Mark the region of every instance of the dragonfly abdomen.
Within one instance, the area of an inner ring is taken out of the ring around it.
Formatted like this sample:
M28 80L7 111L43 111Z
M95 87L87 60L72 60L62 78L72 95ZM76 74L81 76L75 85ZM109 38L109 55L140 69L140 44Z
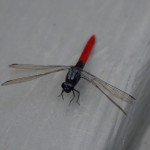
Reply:
M83 68L87 61L89 57L95 43L96 38L95 35L92 35L88 41L85 47L84 48L84 49L76 65L76 67L78 67Z

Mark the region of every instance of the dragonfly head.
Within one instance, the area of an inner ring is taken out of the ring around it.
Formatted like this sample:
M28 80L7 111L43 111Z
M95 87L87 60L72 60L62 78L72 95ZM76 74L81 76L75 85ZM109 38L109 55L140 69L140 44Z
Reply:
M66 93L70 93L73 89L73 85L71 83L65 82L63 83L61 84L63 85L61 85L63 89Z

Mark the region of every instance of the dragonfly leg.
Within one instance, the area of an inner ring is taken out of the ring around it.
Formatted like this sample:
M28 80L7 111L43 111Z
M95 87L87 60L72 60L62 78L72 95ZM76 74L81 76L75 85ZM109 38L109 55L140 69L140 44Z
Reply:
M73 89L72 91L73 93L73 97L70 101L69 106L70 104L73 100L75 96L75 93Z
M74 89L74 92L75 90L78 94L78 97L76 103L77 101L78 105L80 105L79 101L80 93L78 90Z
M64 94L64 90L62 90L61 94L57 96L60 97L61 96L64 101L63 92Z

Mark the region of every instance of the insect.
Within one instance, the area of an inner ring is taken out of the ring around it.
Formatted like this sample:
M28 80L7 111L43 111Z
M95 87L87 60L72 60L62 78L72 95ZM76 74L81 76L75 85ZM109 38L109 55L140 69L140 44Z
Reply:
M74 66L53 65L43 65L23 64L12 64L8 66L11 68L21 69L34 70L41 70L45 72L43 73L34 75L26 77L19 78L15 79L9 80L3 83L2 86L7 85L15 84L33 80L34 79L53 73L63 71L68 70L68 72L66 76L65 82L62 83L61 88L62 86L62 91L60 95L58 96L62 96L62 100L63 98L64 100L63 95L64 92L68 93L72 92L73 93L73 97L70 101L70 103L72 102L75 96L75 93L78 93L77 102L79 105L79 101L80 93L75 87L80 80L81 78L86 80L86 81L90 83L103 93L108 99L126 115L126 112L110 97L113 96L119 99L120 99L129 103L134 103L132 102L136 99L135 98L123 91L117 88L102 80L88 72L84 70L83 69L89 57L95 43L96 37L95 35L92 35L85 46L83 51L76 65Z

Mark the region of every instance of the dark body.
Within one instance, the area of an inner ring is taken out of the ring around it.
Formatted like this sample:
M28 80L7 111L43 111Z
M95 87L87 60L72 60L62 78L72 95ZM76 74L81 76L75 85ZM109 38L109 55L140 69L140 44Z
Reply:
M59 96L61 95L64 100L63 96L63 92L70 93L72 90L73 94L73 97L70 102L71 103L75 96L75 92L79 93L78 94L77 102L79 105L79 99L80 93L79 91L75 89L75 87L79 81L81 77L81 72L85 64L80 60L79 60L77 64L69 69L69 70L66 76L65 82L62 83L62 89L63 89L60 95Z

